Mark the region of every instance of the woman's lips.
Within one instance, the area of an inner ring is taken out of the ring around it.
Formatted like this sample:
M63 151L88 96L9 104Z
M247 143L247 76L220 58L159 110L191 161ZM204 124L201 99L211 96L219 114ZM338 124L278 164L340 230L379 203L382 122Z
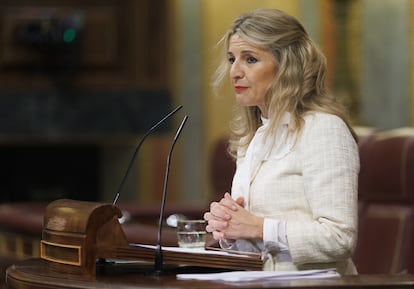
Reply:
M246 90L248 87L242 86L234 86L234 89L236 93L240 93Z

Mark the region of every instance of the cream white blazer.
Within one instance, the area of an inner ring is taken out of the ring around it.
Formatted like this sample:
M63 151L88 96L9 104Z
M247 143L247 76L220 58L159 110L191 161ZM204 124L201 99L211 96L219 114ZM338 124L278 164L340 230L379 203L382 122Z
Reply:
M286 237L292 261L278 260L278 255L274 252L264 261L264 270L296 270L326 268L336 268L340 274L357 274L351 259L357 240L358 208L357 190L359 167L359 156L357 144L343 121L336 116L328 114L315 112L305 116L305 122L303 130L295 144L292 138L283 139L282 143L276 139L276 144L267 159L260 162L253 170L250 181L248 208L253 214L267 218L286 222ZM237 188L241 180L240 175L236 169L232 187L232 197L238 196ZM263 251L267 243L262 240L252 240L258 250ZM237 159L237 168L243 162L244 156ZM281 129L288 129L289 117L286 122Z

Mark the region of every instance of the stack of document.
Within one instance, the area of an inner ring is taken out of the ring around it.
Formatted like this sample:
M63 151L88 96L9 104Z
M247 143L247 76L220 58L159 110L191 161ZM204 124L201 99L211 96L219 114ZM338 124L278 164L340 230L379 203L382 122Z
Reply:
M185 274L177 274L176 278L183 280L207 280L212 281L235 282L270 281L275 280L298 279L330 278L335 277L341 277L334 269L325 269L323 270L313 270L291 271L236 271L216 273Z

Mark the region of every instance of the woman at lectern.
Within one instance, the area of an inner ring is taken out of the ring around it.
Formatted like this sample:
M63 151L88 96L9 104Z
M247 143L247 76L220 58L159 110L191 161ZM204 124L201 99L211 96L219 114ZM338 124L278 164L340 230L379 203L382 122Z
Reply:
M207 229L219 243L221 247L235 250L260 252L264 260L264 270L294 270L334 268L341 274L358 274L351 258L357 241L357 187L359 168L359 157L355 134L349 123L344 109L325 87L326 59L297 19L279 10L259 9L240 16L233 23L220 42L224 49L223 60L217 71L214 85L217 89L228 74L233 86L238 109L231 125L232 135L228 150L236 160L237 166L232 185L231 194L225 193L220 201L211 203L209 211L203 216L208 222Z

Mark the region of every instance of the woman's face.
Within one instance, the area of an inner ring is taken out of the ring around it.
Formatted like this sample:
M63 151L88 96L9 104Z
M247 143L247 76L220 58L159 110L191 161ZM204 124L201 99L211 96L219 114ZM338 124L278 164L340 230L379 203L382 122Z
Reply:
M235 93L237 103L242 106L258 106L263 116L267 117L268 110L265 104L265 96L267 91L271 85L276 73L276 66L274 56L267 50L253 46L241 38L237 34L230 37L228 52L228 59L230 63L230 76Z

